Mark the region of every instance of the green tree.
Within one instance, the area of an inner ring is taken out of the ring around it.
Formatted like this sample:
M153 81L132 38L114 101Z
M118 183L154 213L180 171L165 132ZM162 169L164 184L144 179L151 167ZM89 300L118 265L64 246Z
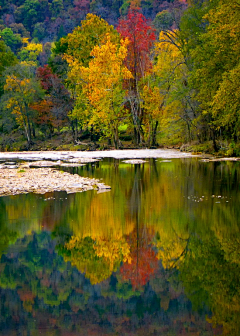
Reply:
M239 21L240 9L238 1L232 2L228 1L220 1L215 8L211 9L203 18L209 23L205 32L201 34L200 38L201 44L196 47L192 52L192 56L195 61L192 76L192 80L198 91L197 98L201 105L202 114L217 137L221 134L218 130L221 128L224 138L237 140L239 134L238 127L239 95L238 88L235 87L235 83L238 79L240 45L239 41L240 27Z
M14 54L13 53L10 49L4 42L0 40L0 97L3 93L3 86L4 84L3 73L6 68L13 65L17 63L18 61Z
M4 86L4 92L3 99L5 102L5 108L15 115L16 120L20 127L24 129L27 140L28 146L30 148L32 141L32 136L34 135L33 114L33 110L31 110L30 105L35 101L40 98L43 94L43 90L41 89L40 84L35 78L34 70L31 66L24 64L19 64L8 69L5 74L6 78L6 82Z
M14 34L14 33L11 28L5 28L0 32L0 36L3 40L7 46L9 46L13 52L15 52L21 47L22 43L21 36L18 34Z
M167 10L164 10L158 13L153 21L153 24L158 34L159 33L163 30L167 30L170 29L173 24L174 20L172 13Z

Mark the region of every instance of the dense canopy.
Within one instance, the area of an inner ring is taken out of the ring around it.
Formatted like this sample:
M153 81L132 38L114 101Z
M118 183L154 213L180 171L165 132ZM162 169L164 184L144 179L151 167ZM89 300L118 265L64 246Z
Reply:
M179 146L187 143L194 144L192 149L196 151L219 151L226 155L240 155L239 134L239 108L240 104L239 83L239 19L240 9L238 1L207 0L203 1L100 1L77 0L72 3L65 0L57 0L52 2L32 0L8 2L1 0L0 43L1 52L0 61L0 93L1 97L0 114L0 132L4 135L0 138L2 150L58 148L81 149L134 147ZM13 147L12 140L13 132L17 138ZM53 137L55 145L50 142Z

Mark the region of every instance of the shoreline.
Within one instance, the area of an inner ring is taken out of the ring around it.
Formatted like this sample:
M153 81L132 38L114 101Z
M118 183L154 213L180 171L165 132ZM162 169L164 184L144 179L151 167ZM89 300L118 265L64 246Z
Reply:
M197 156L187 153L182 153L176 150L111 150L109 151L79 152L67 151L58 152L54 151L45 152L41 151L35 152L0 152L0 196L6 196L30 193L43 194L56 191L65 191L68 193L75 193L90 190L96 190L103 192L111 189L111 187L104 184L93 178L86 178L82 177L77 174L72 174L53 168L56 166L80 166L87 163L97 161L103 158L132 159L127 162L134 164L144 163L146 158L161 158L165 159L178 158L191 158ZM19 161L23 161L21 164Z
M0 197L5 196L30 193L43 194L56 191L65 191L68 193L75 193L90 190L96 190L103 192L111 189L111 187L106 185L98 180L93 178L86 178L76 174L67 173L55 168L55 166L70 167L81 166L87 163L98 161L104 158L113 158L126 161L121 162L133 164L145 164L145 159L156 158L154 159L162 158L164 162L171 159L199 158L202 162L231 161L239 161L240 158L215 158L212 156L194 155L190 153L181 152L173 149L143 149L139 150L117 150L86 152L61 151L61 152L52 151L48 152L0 152Z
M96 151L45 151L23 152L0 152L0 160L19 160L34 161L38 160L67 161L74 159L77 159L83 163L92 162L87 159L113 158L118 159L133 159L156 158L162 158L166 159L177 158L187 158L202 157L202 155L195 155L190 153L184 152L180 152L179 150L169 149L138 149L136 150L118 150Z

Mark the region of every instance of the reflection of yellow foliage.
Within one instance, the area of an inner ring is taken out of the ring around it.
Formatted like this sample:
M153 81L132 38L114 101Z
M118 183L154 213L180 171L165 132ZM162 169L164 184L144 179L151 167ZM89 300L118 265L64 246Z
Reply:
M175 214L181 212L183 208L184 202L181 192L181 182L179 179L175 179L175 176L179 174L179 166L170 162L165 164L167 167L162 163L159 176L158 183L151 183L150 181L148 186L145 182L145 191L142 196L142 204L145 204L141 208L141 217L145 224L153 226L156 232L161 231L164 229L168 231L168 227L172 225L177 232L182 236L182 228L181 217L175 218ZM148 174L150 176L152 167L148 169L144 167L141 178L149 182ZM184 212L184 222L186 217ZM177 228L179 224L181 228ZM176 220L179 219L179 222Z
M89 278L92 284L100 283L102 281L106 279L111 275L112 271L116 271L118 265L116 263L111 270L110 264L106 258L100 257L97 256L94 249L94 241L89 237L84 238L86 239L82 239L73 236L70 240L65 246L71 253L70 255L65 255L64 258L65 261L70 261L72 265L77 267L77 269L84 273L87 278Z
M186 233L185 233L183 238L177 235L177 234L174 230L170 228L170 230L162 230L158 233L160 233L160 238L155 244L155 245L158 249L158 253L157 257L162 260L162 263L165 269L166 268L178 267L178 265L184 258L184 254L187 244L187 240L190 234Z
M26 311L30 313L32 312L33 308L34 301L33 300L29 301L31 300L27 301L25 301L23 302L23 306L25 310Z
M84 214L81 213L79 208L79 217L75 219L70 216L69 221L71 223L71 227L75 236L82 238L89 236L93 239L117 240L133 231L134 225L134 221L126 220L124 212L124 208L121 209L121 213L119 213L119 206L114 200L110 193L105 193L100 196L95 194L90 200L90 203L84 207Z
M72 265L76 266L81 272L85 273L85 276L90 279L91 283L94 284L98 283L106 279L111 275L113 271L116 271L122 261L127 262L125 261L131 262L130 253L130 247L125 239L119 240L111 240L99 239L95 241L88 237L87 236L85 240L75 236L72 236L68 243L65 244L66 249L70 251L71 255L66 255L64 258L65 261L70 261Z
M40 225L42 216L43 210L46 205L46 201L40 204L38 198L26 196L21 194L18 198L18 202L16 202L16 196L9 196L10 201L6 204L5 208L6 212L6 219L9 229L15 231L15 229L18 233L18 238L23 237L26 235L31 235L33 231L38 233L42 229Z
M71 257L65 256L64 257L64 261L67 262L67 261L71 262L71 265L76 267L79 271L85 274L86 278L88 278L93 285L101 282L110 277L112 273L107 264L102 262L98 260L94 261L88 260L82 260L82 255L74 251L73 250Z
M131 263L130 251L130 247L128 243L124 240L120 240L110 241L99 239L94 247L95 250L98 257L103 257L108 260L108 261L110 265L110 270L113 270L113 265L114 267L115 262L121 259L121 261Z

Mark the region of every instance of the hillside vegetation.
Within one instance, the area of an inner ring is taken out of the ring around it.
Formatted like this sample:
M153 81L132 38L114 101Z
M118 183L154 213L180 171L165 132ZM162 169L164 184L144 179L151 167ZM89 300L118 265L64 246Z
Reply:
M126 1L48 0L0 0L0 98L0 142L1 150L67 149L78 150L143 147L172 146L199 152L214 152L223 155L239 155L239 107L240 101L239 78L239 22L240 6L238 1L222 0Z

